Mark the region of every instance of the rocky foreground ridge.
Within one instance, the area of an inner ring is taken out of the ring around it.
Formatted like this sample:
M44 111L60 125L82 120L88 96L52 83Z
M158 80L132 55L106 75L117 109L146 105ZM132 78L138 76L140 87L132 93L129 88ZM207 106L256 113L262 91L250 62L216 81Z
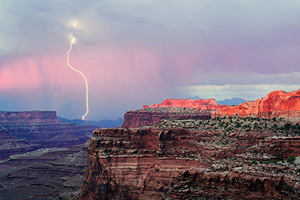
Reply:
M91 133L98 127L87 125L79 125L63 122L57 119L56 112L52 111L28 111L26 112L0 112L0 199L11 200L17 199L21 200L36 199L50 199L76 194L80 190L86 165L87 151L87 144L83 145L89 140Z
M88 149L88 167L85 175L81 199L219 199L299 199L300 193L300 125L294 122L289 122L283 119L263 119L249 117L245 118L231 117L216 118L204 121L195 119L181 120L174 119L162 120L159 124L146 127L130 129L123 128L113 129L100 129L93 132Z

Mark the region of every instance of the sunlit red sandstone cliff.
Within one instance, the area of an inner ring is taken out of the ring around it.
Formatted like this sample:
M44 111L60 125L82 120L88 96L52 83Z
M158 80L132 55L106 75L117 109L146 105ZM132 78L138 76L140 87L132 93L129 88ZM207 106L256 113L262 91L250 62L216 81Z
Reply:
M247 117L251 116L252 117L267 118L269 119L274 117L277 118L283 117L291 120L295 120L300 119L300 90L289 92L285 92L281 90L277 90L270 93L265 97L251 102L246 102L237 106L226 107L219 109L215 112L211 112L213 117L220 117L237 115L241 117Z
M153 125L158 123L164 119L195 119L206 120L211 118L211 111L216 110L227 107L229 106L219 105L215 99L201 99L197 100L185 99L165 99L162 103L158 104L153 104L150 106L144 105L142 109L131 111L126 112L124 116L124 122L122 126L124 128L132 128L136 127Z
M196 100L186 99L165 99L162 103L158 104L153 104L150 106L151 108L162 107L179 107L184 108L182 107L189 108L195 108L201 110L215 110L226 107L228 106L219 105L216 101L215 99L200 99Z
M125 114L124 123L126 129L120 128L116 129L102 129L94 131L89 144L87 169L84 180L81 200L102 199L214 199L279 199L298 199L300 195L299 177L300 173L297 166L284 160L288 160L292 156L299 156L300 142L300 136L294 136L300 133L299 124L291 124L282 119L278 120L243 119L238 117L210 119L212 110L218 111L218 116L227 115L239 115L243 117L252 116L271 118L273 116L294 118L299 117L299 91L287 93L280 91L274 91L265 98L235 106L226 108L219 107L215 100L174 100L168 99L159 104L155 104L136 111L130 111ZM136 127L151 123L154 124L165 118L172 118L154 126L127 129L129 127ZM185 117L191 120L177 120ZM205 121L200 120L209 119Z

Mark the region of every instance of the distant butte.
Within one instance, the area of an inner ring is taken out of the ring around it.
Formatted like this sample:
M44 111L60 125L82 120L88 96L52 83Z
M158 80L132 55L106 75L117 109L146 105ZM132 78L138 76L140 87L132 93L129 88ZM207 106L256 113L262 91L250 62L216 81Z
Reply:
M219 105L216 101L215 99L200 99L196 100L188 99L165 99L162 103L158 104L153 104L150 106L151 108L160 107L179 107L184 108L182 107L189 108L195 108L201 110L214 110L226 107L229 107L226 105Z
M124 118L124 122L122 126L124 128L133 128L142 126L146 126L153 125L158 123L164 119L193 119L206 120L211 118L211 111L219 109L229 107L226 105L219 105L215 99L201 99L197 100L185 99L165 99L162 103L158 104L152 104L151 106L143 105L143 108L135 111L129 111L125 113Z

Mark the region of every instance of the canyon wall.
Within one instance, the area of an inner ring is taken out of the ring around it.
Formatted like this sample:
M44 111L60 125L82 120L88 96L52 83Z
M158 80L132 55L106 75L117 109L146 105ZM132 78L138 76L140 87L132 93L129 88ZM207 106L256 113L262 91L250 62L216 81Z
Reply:
M298 199L300 194L299 178L296 178L292 176L275 175L269 172L258 172L254 170L244 171L233 169L234 170L216 171L218 170L210 171L200 171L196 172L192 171L187 171L173 181L168 191L163 195L163 199L197 199L201 197L204 199L228 199L235 200L244 199L253 200L251 199L260 200L265 200ZM269 170L275 170L274 168Z
M57 123L61 122L57 119L56 112L57 111L32 111L12 112L5 112L1 111L0 114L0 124L9 124L36 123Z
M153 125L158 123L164 119L197 119L206 120L211 118L211 111L227 107L229 106L224 105L220 105L213 99L201 99L197 100L185 99L165 99L162 103L158 104L153 104L150 106L144 105L142 109L134 111L127 111L124 116L124 122L122 126L124 128L133 128L142 126L146 126Z
M151 108L160 107L171 107L190 108L195 108L201 110L214 110L219 109L224 107L228 107L225 105L219 105L216 101L215 99L200 99L196 100L188 99L165 99L162 103L158 104L153 104L150 106Z
M300 90L289 92L285 92L281 90L277 90L270 93L265 97L251 102L246 102L237 106L233 106L219 109L212 112L212 117L220 117L237 115L241 117L254 117L265 118L269 119L274 117L278 118L282 117L291 120L300 120Z
M273 137L272 133L246 132L248 133L234 132L224 137L224 130L211 128L206 130L184 129L179 128L167 129L149 128L127 129L104 129L93 131L88 150L88 165L84 180L81 200L110 199L183 199L197 197L218 198L218 193L223 197L228 197L232 199L253 198L262 199L267 196L271 199L287 199L297 197L300 193L300 187L295 183L300 182L298 168L291 165L279 166L264 164L251 165L252 162L273 159L281 159L293 156L299 156L300 137ZM216 124L213 120L211 124Z
M166 119L198 119L203 120L210 119L212 114L208 111L204 111L193 109L187 108L183 110L184 109L174 109L176 108L171 109L167 108L163 109L159 108L145 108L135 111L127 111L124 116L124 122L122 126L124 128L135 128L137 127L153 125L159 123L161 120ZM182 112L181 112L177 110L182 110Z
M87 145L84 145L89 139L93 130L100 127L88 125L77 125L73 123L66 123L57 119L56 112L48 111L29 111L25 112L0 112L0 200L13 200L18 199L22 200L35 199L53 199L59 196L64 197L78 195L80 190L86 166L87 152Z
M21 153L18 151L23 151L34 150L40 148L67 147L71 147L77 144L81 144L87 141L91 133L97 127L88 125L80 126L75 124L69 123L65 123L57 119L56 112L54 111L28 111L24 112L0 112L0 131L2 135L6 134L6 140L1 140L0 145L0 151L2 151L4 156L4 151L10 153L5 153L6 157L15 153Z
M241 117L254 117L271 119L272 118L284 118L295 121L300 120L300 90L291 92L285 92L281 90L270 92L266 97L257 100L243 103L237 106L220 105L213 99L201 99L197 100L185 99L166 99L161 103L157 104L153 104L150 106L144 105L142 109L134 111L129 111L125 113L124 118L123 128L133 128L143 126L147 126L159 123L162 119L200 119L204 120L217 117L233 116L237 115Z
M161 195L169 186L173 177L176 177L181 170L186 170L194 167L199 168L207 167L205 163L198 162L196 159L192 159L189 154L196 154L197 146L190 144L189 137L185 136L190 134L184 130L175 130L165 131L147 129L143 130L135 129L101 129L94 132L91 138L88 153L88 166L84 180L83 191L83 199L159 199ZM184 152L181 152L182 149L188 149Z

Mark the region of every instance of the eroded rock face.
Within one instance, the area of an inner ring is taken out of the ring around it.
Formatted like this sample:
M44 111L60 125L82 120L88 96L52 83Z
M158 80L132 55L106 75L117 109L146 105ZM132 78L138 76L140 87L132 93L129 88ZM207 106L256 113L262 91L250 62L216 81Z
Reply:
M191 172L187 171L173 181L166 195L163 195L163 199L195 199L200 196L204 199L230 199L234 200L245 199L267 200L298 199L300 194L299 178L293 176L275 175L269 172L261 172L259 173L254 169L247 171L239 171L237 168L229 171L205 171Z
M0 112L0 200L13 200L18 199L22 200L35 199L53 199L59 196L64 197L75 196L79 194L86 165L87 151L87 146L83 145L90 137L92 131L99 127L87 125L79 125L63 122L57 119L56 112L40 111L36 112Z
M281 90L277 90L279 91L274 91L270 93L265 97L261 99L258 99L252 102L246 102L237 106L228 107L219 109L215 112L211 112L213 117L220 117L237 115L241 117L256 117L265 118L269 119L274 117L279 118L281 117L292 120L300 120L300 90L295 91L291 92L285 92Z
M187 108L183 110L184 109L176 108L163 108L165 109L157 108L145 108L135 111L129 111L125 113L124 118L124 122L122 126L124 128L135 128L137 127L153 125L158 123L162 120L165 119L198 119L203 120L210 119L211 115L210 111L204 111L193 109Z
M65 123L57 119L55 111L29 111L25 112L0 112L0 137L6 137L0 141L0 152L2 152L2 159L7 159L11 155L23 153L41 148L66 148L71 147L74 145L81 144L85 142L89 139L90 133L97 127L88 125L81 126L69 123Z
M57 119L56 112L54 111L25 111L21 112L0 112L0 124L17 124L32 123L30 124L37 123L57 123L61 122Z
M197 100L185 99L165 99L162 103L158 104L152 104L151 106L143 105L143 108L139 110L126 112L124 116L124 122L122 126L124 128L133 128L152 125L159 123L162 119L199 119L203 120L210 119L212 110L216 110L227 107L229 106L225 105L220 105L213 99L201 99Z
M102 129L94 132L90 141L88 162L88 166L84 180L83 193L83 199L111 199L115 198L124 199L159 199L161 195L169 186L173 177L176 177L180 171L195 167L200 168L206 167L206 163L194 160L190 154L197 154L197 147L189 143L190 133L185 130L172 130L166 131L146 129ZM183 148L187 151L182 152Z
M281 129L274 133L269 131L273 129L258 131L245 131L231 129L231 124L226 121L211 120L205 121L198 120L188 128L164 128L108 129L94 131L90 141L88 152L88 165L84 180L82 195L81 199L171 199L216 198L220 197L235 199L251 198L288 199L298 197L300 192L299 183L300 179L299 166L283 162L277 165L263 163L272 159L279 160L286 159L291 156L299 156L300 138L286 135ZM183 121L184 126L189 126L187 121ZM194 124L201 124L196 128ZM223 128L220 124L228 126ZM273 123L270 119L267 123ZM267 124L268 128L273 124Z
M165 99L162 103L158 104L153 104L149 107L155 108L153 107L171 107L190 108L196 108L200 110L214 110L219 109L223 107L228 107L226 106L222 106L217 103L215 99L200 99L196 100L188 99Z

